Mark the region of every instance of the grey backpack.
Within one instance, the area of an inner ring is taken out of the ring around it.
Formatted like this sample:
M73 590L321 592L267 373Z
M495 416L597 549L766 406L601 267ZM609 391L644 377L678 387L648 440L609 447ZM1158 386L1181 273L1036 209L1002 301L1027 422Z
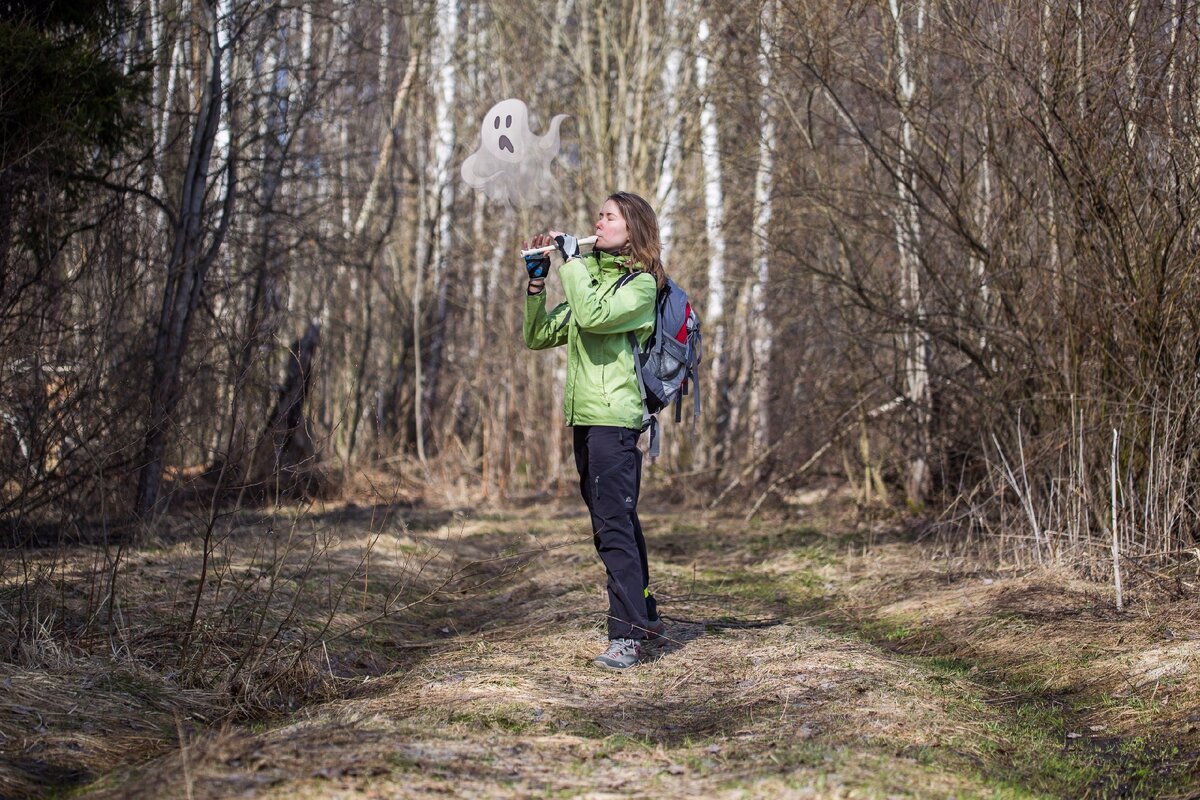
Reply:
M683 398L691 393L693 401L693 423L700 413L699 369L702 353L700 321L691 306L687 294L669 277L666 286L657 294L654 331L644 350L640 347L634 332L628 334L635 361L635 368L643 404L643 430L650 429L649 456L658 457L660 446L657 413L675 402L675 422L681 422ZM629 273L619 281L618 288L628 282L639 273Z

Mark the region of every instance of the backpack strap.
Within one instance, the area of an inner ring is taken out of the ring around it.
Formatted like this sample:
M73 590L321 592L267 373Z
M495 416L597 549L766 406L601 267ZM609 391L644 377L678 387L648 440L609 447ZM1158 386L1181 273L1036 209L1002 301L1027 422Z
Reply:
M689 307L689 317L685 323L688 348L688 362L686 366L685 378L682 387L682 393L686 394L690 387L693 397L693 426L699 417L701 410L700 364L702 359L699 318L694 313ZM677 409L677 422L680 415L680 409Z
M642 403L643 416L642 425L642 431L649 430L650 436L647 454L652 459L660 456L660 445L659 428L657 416L648 412L647 394L641 370L641 349L638 343L635 331L629 331L628 336L634 361L634 370L637 380ZM628 272L619 278L614 289L619 289L644 272L638 270ZM656 314L657 308L658 299L656 296Z
M693 417L692 421L694 425L700 414L701 408L700 370L699 366L701 359L699 335L694 339L694 346L689 340L689 362L683 388L685 394L690 387L693 397ZM692 339L690 330L688 340ZM690 380L691 386L687 386Z
M652 459L659 457L661 452L660 429L657 415L648 413L647 393L641 370L641 349L638 344L635 331L628 334L634 358L634 369L637 379L643 407L643 418L642 431L649 430L650 436L647 454ZM670 291L669 285L655 295L655 313L656 321ZM613 291L628 283L644 271L629 271L619 279ZM662 350L661 338L657 326L650 343L652 349ZM680 421L682 397L676 396L676 422ZM694 399L696 406L695 415L699 416L699 396L697 392ZM686 378L681 390L684 395L688 392Z
M633 356L634 370L638 385L642 403L643 417L641 430L650 430L650 436L648 454L651 458L657 458L660 454L659 431L657 417L648 412L647 394L641 370L640 348L634 331L630 331L628 335Z

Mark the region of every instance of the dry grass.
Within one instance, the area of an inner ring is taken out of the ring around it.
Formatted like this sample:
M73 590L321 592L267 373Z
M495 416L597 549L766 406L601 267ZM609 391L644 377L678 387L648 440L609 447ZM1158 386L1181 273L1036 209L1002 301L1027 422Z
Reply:
M588 663L602 645L603 574L581 516L570 506L468 517L363 507L328 509L304 534L327 541L319 565L325 593L342 599L307 606L288 629L326 642L273 706L246 708L231 682L186 687L139 658L36 654L11 676L14 688L0 708L5 796L97 777L79 794L100 797L552 796L885 797L1147 796L1146 791L1187 791L1199 700L1185 678L1196 669L1195 602L1155 603L1156 615L1114 614L1104 589L1060 571L999 574L881 531L854 530L848 519L810 514L816 528L783 519L750 524L722 517L648 517L657 592L671 623L670 641L658 658L627 673L601 672ZM154 615L168 607L163 581L195 569L195 543L165 541L152 551L131 553L129 573ZM261 545L262 531L249 520L229 537L224 559L242 569ZM1152 733L1172 724L1174 752Z
M922 676L868 645L801 626L780 625L760 630L704 635L699 626L674 626L682 644L628 675L603 673L588 665L600 641L594 625L567 624L552 637L534 629L499 644L476 643L437 654L407 675L390 680L371 697L325 705L303 719L257 735L215 736L188 752L191 783L186 785L174 754L96 796L152 797L162 793L211 797L266 789L264 796L317 797L367 792L369 796L603 796L605 792L643 796L734 796L747 791L763 796L863 796L921 786L931 795L948 796L983 787L969 778L928 768L916 754L959 736L968 726L955 721Z
M88 581L98 582L94 565L102 560L99 548L25 552L22 572L10 567L0 578L0 633L11 657L0 673L6 692L0 707L0 796L23 796L95 777L121 764L175 748L195 730L274 715L323 699L342 696L365 675L378 675L420 656L411 639L425 640L443 626L441 606L490 575L501 575L521 559L494 559L490 550L473 560L469 541L451 550L444 543L462 531L449 512L396 514L398 509L341 505L316 513L277 508L272 514L234 517L222 523L210 554L208 579L200 592L201 544L186 520L177 520L155 540L128 550L121 558L116 602L96 607ZM185 655L183 637L197 593L201 601Z

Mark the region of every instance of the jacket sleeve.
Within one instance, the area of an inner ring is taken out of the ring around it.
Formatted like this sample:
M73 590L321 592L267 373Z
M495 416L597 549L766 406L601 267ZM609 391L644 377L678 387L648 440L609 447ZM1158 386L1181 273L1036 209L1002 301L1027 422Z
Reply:
M568 333L567 326L567 316L570 311L567 303L561 303L548 313L546 311L546 290L536 295L527 295L526 300L523 327L524 339L528 348L536 350L551 348L563 345L567 342Z
M618 290L601 294L593 284L592 278L581 260L573 259L560 266L559 276L574 319L581 329L595 333L617 333L631 331L653 324L655 299L657 290L653 277L639 275Z

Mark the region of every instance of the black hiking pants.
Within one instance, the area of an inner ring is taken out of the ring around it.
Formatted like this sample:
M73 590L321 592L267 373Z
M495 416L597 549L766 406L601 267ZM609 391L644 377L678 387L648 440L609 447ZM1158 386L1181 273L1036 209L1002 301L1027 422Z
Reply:
M608 633L610 639L621 638L645 639L652 622L657 622L658 616L655 600L648 590L649 578L645 538L636 511L641 481L642 455L637 446L640 431L633 429L605 426L575 426L574 431L574 454L579 475L581 493L591 515L595 547L606 569L609 604Z

